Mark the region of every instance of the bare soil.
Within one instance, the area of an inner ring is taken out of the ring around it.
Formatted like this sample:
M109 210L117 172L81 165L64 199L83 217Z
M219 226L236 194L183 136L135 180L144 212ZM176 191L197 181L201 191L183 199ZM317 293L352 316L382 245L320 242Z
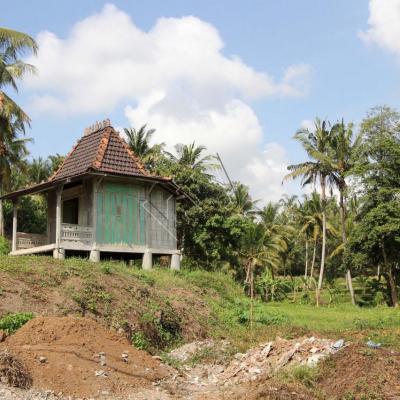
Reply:
M125 337L109 330L92 320L84 318L60 317L37 317L29 322L14 334L8 337L5 342L1 343L0 350L7 349L10 353L14 354L25 364L33 379L33 387L37 389L52 390L56 393L80 397L92 397L104 394L119 396L139 388L151 388L152 383L166 377L169 373L168 369L146 352L138 350L131 346ZM123 354L127 355L125 362Z
M90 271L86 275L74 275L70 270L53 268L53 260L49 260L48 264L40 265L41 270L15 274L0 272L1 289L0 316L11 312L32 312L37 315L48 316L82 316L91 318L111 327L124 329L129 339L135 331L142 331L150 338L152 349L156 352L166 346L159 334L158 329L163 323L163 318L168 320L167 330L171 328L177 329L173 334L185 341L190 341L207 338L208 332L207 322L210 312L209 307L195 289L173 288L166 290L154 287L151 283L135 278L127 278L117 274L106 274ZM154 317L150 320L142 317L150 315ZM40 263L47 263L42 258Z
M319 388L325 393L330 395L334 394L334 399L338 399L347 398L356 400L367 399L397 400L400 399L400 352L395 351L383 348L379 349L370 349L364 345L358 344L353 344L346 351L337 353L327 360L321 365L320 379L318 383Z

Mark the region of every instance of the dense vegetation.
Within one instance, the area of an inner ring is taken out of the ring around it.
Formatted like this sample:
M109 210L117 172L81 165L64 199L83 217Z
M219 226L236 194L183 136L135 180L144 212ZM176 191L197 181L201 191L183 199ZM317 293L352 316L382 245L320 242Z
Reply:
M247 295L269 301L283 299L294 293L303 302L320 304L328 301L320 294L324 286L333 293L339 290L335 283L338 277L344 277L352 304L367 305L386 304L397 307L400 281L400 269L397 258L400 247L400 206L398 177L400 170L400 113L388 107L376 107L367 114L356 132L352 124L315 120L315 129L298 131L293 138L303 146L309 158L302 163L288 167L287 179L301 178L301 185L311 187L311 193L302 197L286 196L274 204L252 199L247 186L237 181L226 185L218 183L213 174L214 170L220 167L215 157L207 154L204 146L194 144L177 144L174 154L166 151L164 143L157 143L155 131L144 126L139 129L130 128L124 131L129 145L150 171L160 175L171 176L194 200L180 203L178 209L178 239L184 255L186 268L221 271L244 283ZM18 57L27 50L36 52L36 45L32 38L21 33L0 28L0 193L45 180L56 170L63 158L57 154L46 158L28 159L27 138L23 137L29 118L23 111L2 89L17 88L16 81L27 72L33 72L34 68L22 62ZM45 201L40 195L24 198L20 204L21 230L39 233L45 231L46 221ZM0 233L3 233L3 214L5 223L5 235L11 231L11 205L0 202ZM356 293L353 287L354 277L359 289Z

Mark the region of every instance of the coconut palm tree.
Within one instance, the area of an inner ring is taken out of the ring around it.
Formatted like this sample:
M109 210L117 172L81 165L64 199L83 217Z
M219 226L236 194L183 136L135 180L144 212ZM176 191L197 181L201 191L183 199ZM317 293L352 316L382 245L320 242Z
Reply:
M241 183L234 183L233 187L232 198L235 209L238 214L242 216L253 216L257 213L256 206L259 200L252 200L252 199L249 193L249 188Z
M339 192L339 201L341 224L341 229L343 248L346 246L347 240L346 228L347 210L347 187L346 178L354 166L356 159L356 155L360 145L361 136L359 136L354 139L353 135L352 124L345 125L343 120L332 127L331 144L331 150L328 156L324 155L325 162L329 163L331 170L330 178L332 182L337 188ZM346 278L353 305L355 305L355 299L350 268L346 268Z
M0 26L0 161L0 196L2 195L10 175L8 168L12 166L8 164L14 160L13 155L20 143L16 138L18 134L25 133L25 127L29 124L30 120L27 114L5 93L4 89L10 87L16 91L18 90L17 84L17 80L22 78L27 73L31 73L35 71L35 67L22 61L18 58L28 51L37 52L37 45L34 40L29 35L6 28ZM0 235L4 235L4 226L3 207L2 200L0 200Z
M312 278L315 264L317 244L322 236L323 220L323 212L319 195L317 192L313 192L310 196L304 195L305 199L300 209L299 207L300 221L300 229L299 234L304 235L313 242L313 253L309 277ZM327 235L336 236L337 233L333 225L328 221L326 221L326 231Z
M12 171L19 170L25 170L26 164L26 157L29 153L26 146L26 144L31 140L27 138L16 138L11 135L6 135L2 138L3 146L3 150L0 155L0 189L2 192L10 189L12 181L11 177ZM1 217L0 224L0 230L4 236L4 219ZM0 215L3 216L3 203L0 199Z
M42 157L38 157L33 159L29 164L28 169L28 175L30 183L39 183L48 179L52 171L50 161L47 159L43 159Z
M134 128L123 128L127 138L128 145L135 155L139 157L146 166L146 167L150 169L154 168L155 164L160 157L163 151L165 145L164 143L156 144L152 146L150 142L156 130L154 129L147 129L146 123L137 130Z
M331 128L329 122L316 118L315 123L315 130L312 132L307 129L300 129L293 137L300 142L311 159L310 161L288 166L288 170L291 171L284 179L294 179L298 177L302 177L302 185L313 184L318 180L320 185L323 226L322 227L322 242L320 272L318 283L318 297L322 286L325 265L326 251L326 193L327 185L330 181L327 180L331 173L331 167L326 161L321 159L320 154L328 154L331 134Z
M215 156L209 155L203 156L203 154L206 149L206 147L202 145L198 146L194 142L188 145L180 144L175 145L175 149L177 154L176 156L170 153L167 153L172 160L184 167L199 172L206 173L207 170L219 168L219 164L212 162L215 160Z
M289 242L295 231L293 226L285 221L282 221L281 215L279 211L280 207L280 204L274 204L270 201L262 210L258 212L258 216L259 216L266 232L265 246L271 250L266 254L273 255L271 265L270 265L272 276L277 269L282 266L283 259L282 258L282 254L287 251Z

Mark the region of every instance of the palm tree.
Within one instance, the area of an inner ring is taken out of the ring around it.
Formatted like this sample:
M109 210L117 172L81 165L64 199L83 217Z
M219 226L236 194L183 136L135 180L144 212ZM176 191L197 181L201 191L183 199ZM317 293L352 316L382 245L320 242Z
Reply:
M203 152L207 149L204 145L197 146L193 143L188 145L181 144L177 144L175 147L177 155L175 156L170 153L167 153L171 158L173 160L182 166L189 169L204 173L210 169L214 169L219 168L219 165L211 162L215 160L215 156L209 155L203 156Z
M48 179L52 171L51 169L51 165L48 159L43 159L42 157L38 157L33 159L28 166L28 175L30 183L39 183Z
M341 224L341 230L343 247L345 247L347 242L346 226L347 212L346 198L347 194L347 187L346 178L354 166L355 162L355 156L360 144L361 137L360 136L353 140L353 135L352 124L345 125L342 119L342 122L336 124L332 127L331 144L331 150L328 157L324 156L326 162L329 164L332 171L330 178L332 182L337 188L339 192L339 201ZM350 268L347 267L346 272L346 279L353 305L355 305L355 299Z
M31 51L36 54L37 50L37 45L32 37L26 34L9 29L0 27L0 161L0 196L2 195L10 175L8 168L12 166L8 163L19 160L12 155L18 153L16 148L22 143L16 138L19 133L25 133L25 126L30 124L30 120L27 114L4 92L4 88L9 86L17 91L17 80L22 78L27 73L34 72L35 68L31 65L25 63L18 58L27 51ZM0 235L4 235L4 221L2 200L0 200Z
M305 236L313 241L313 253L310 271L310 280L313 276L314 266L315 266L316 252L318 242L322 236L323 220L323 212L320 197L317 192L313 192L309 198L306 194L304 197L305 199L300 209L299 207L300 221L301 226L299 234ZM326 221L326 234L329 235L336 236L337 233L333 225L328 221Z
M279 211L280 205L269 202L262 210L258 212L262 224L265 230L265 245L267 250L267 255L271 257L271 261L269 264L271 271L272 277L274 277L274 273L283 263L282 254L286 252L288 248L288 244L294 232L294 227L282 220L281 215Z
M321 200L323 225L322 228L322 245L320 271L318 283L318 297L322 286L325 265L326 249L326 194L327 178L331 173L331 169L328 163L321 159L321 155L328 154L331 134L331 130L327 121L322 121L316 117L315 124L315 131L311 132L307 129L300 129L293 137L300 142L312 160L294 165L287 166L290 172L284 179L293 179L298 177L302 177L302 186L313 183L319 180L321 192Z
M256 205L258 202L258 200L252 200L252 199L249 193L249 188L241 183L235 183L233 186L233 191L232 195L233 201L234 206L237 213L242 216L252 216L257 213L256 209Z
M123 128L127 138L128 145L135 155L137 155L148 168L151 169L156 165L154 165L161 155L165 145L164 143L158 144L151 146L150 141L156 130L154 129L146 129L146 123L137 130L134 128Z
M26 162L25 161L26 157L29 153L26 146L30 139L26 138L15 138L10 135L6 135L2 140L4 146L0 156L0 190L2 191L10 189L12 181L11 176L12 172L16 170L24 170L26 166ZM4 235L4 219L1 217L0 224L0 230L2 235ZM0 199L0 215L3 216L3 203Z

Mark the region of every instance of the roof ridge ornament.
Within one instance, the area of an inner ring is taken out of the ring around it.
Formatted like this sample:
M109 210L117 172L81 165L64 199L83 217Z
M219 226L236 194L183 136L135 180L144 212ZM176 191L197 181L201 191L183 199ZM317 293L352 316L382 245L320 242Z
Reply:
M92 125L84 129L84 134L85 136L92 133L111 126L111 122L109 118L106 119L102 121L97 121Z

